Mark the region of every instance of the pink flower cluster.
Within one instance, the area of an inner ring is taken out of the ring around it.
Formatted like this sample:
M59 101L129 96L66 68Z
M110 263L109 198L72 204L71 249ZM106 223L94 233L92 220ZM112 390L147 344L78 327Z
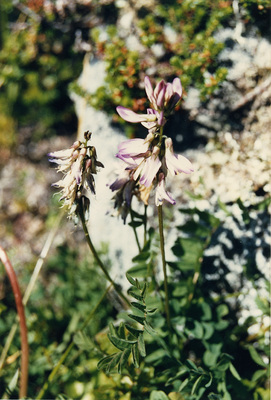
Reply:
M182 96L182 86L179 78L175 78L172 83L165 83L163 79L158 83L154 89L153 88L149 77L147 75L144 80L146 93L152 107L147 109L147 114L138 114L131 110L121 106L116 107L118 114L125 120L132 123L137 123L139 122L150 131L156 131L160 127L164 126L166 122L166 118L172 113L180 101Z
M86 141L84 143L77 141L68 149L52 152L48 154L50 162L54 162L58 165L57 172L62 172L64 175L62 179L52 185L58 188L61 188L61 193L62 195L60 200L63 200L63 206L67 207L69 211L69 215L72 216L76 214L77 200L82 199L86 211L88 211L89 203L89 192L95 194L95 183L93 175L97 173L97 167L104 167L101 162L97 160L96 150L95 147L87 144L92 134L88 131L84 133Z
M162 79L153 90L149 77L145 77L145 89L149 100L153 108L147 109L147 114L138 114L129 109L119 106L117 108L117 112L124 120L134 123L140 123L149 130L146 139L139 139L139 138L127 140L120 144L116 156L120 159L125 162L125 171L110 187L112 191L117 191L115 198L115 207L119 209L125 222L125 220L134 194L147 204L152 187L156 187L155 200L157 206L162 205L164 200L172 204L176 203L171 194L165 188L165 180L168 174L175 175L182 172L186 174L193 172L193 167L189 160L182 156L174 153L173 148L172 139L163 135L163 128L166 122L167 117L173 112L181 99L182 93L182 88L180 80L176 77L172 83L165 83Z

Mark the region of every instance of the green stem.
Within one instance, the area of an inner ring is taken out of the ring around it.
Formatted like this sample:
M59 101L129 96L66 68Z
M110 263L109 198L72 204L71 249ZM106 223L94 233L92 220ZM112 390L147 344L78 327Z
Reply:
M69 345L50 374L47 380L44 384L37 396L36 399L38 400L43 398L44 394L48 388L50 383L52 382L59 369L66 359L74 346L75 342L74 343L74 339ZM105 292L103 294L99 301L84 322L81 328L81 329L74 333L73 337L79 332L84 330L97 311L98 308L104 299L107 294L110 287L110 285Z
M133 212L131 208L130 209L130 213L131 217L132 227L134 232L135 238L138 248L139 252L141 252L141 247L139 241L138 235L135 227L134 224Z
M130 303L126 296L122 293L120 289L113 280L106 269L97 252L95 248L89 235L89 233L86 224L84 212L82 203L83 202L79 201L78 206L78 213L81 220L86 239L89 247L97 263L102 270L107 279L112 285L118 294L124 301L128 307L130 307Z
M144 214L144 245L146 244L147 240L147 207L149 206L145 205Z
M161 254L164 278L165 301L165 306L166 318L169 331L170 333L171 329L170 315L169 304L169 297L168 288L167 273L166 269L165 250L164 242L163 223L163 218L162 205L158 205L158 209L159 227L160 243Z

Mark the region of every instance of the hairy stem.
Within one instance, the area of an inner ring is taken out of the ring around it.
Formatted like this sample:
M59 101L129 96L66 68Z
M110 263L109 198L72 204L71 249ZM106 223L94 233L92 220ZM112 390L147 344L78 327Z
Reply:
M118 294L128 307L130 307L130 303L129 301L116 284L111 277L106 269L106 268L100 258L95 248L89 235L88 229L86 225L85 217L82 203L83 202L79 201L78 208L78 213L81 220L87 243L97 263L103 272L106 277L106 278L112 285Z
M170 333L171 329L170 315L169 304L169 296L168 289L167 272L166 268L165 251L164 239L163 226L163 218L162 205L159 205L158 208L159 228L160 242L160 246L162 261L164 280L165 300L165 310L167 323L169 331Z
M27 329L25 316L23 303L21 294L16 275L11 263L4 249L0 245L0 258L4 266L10 282L15 299L17 311L19 319L21 340L21 348L22 352L21 361L21 375L19 395L20 398L23 398L27 396L28 376L28 368L29 350L27 336Z

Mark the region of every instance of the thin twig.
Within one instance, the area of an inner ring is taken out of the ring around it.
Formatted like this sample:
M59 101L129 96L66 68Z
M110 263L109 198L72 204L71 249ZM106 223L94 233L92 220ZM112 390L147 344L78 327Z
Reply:
M135 237L136 242L138 247L139 252L141 252L141 247L140 245L138 236L135 225L134 224L133 212L131 208L130 207L130 211L132 226Z
M0 258L4 266L10 282L15 299L18 317L19 317L22 356L21 359L21 375L19 395L20 398L23 398L27 396L28 376L28 369L29 351L27 335L27 329L23 303L20 289L18 283L16 275L11 263L4 249L0 245Z

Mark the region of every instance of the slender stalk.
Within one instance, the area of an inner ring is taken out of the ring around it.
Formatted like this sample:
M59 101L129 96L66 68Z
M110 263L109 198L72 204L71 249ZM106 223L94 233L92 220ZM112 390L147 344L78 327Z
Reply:
M170 315L169 304L169 297L168 288L167 273L166 269L165 250L164 242L163 223L163 218L162 205L158 205L158 209L159 227L160 243L161 254L164 278L165 301L165 306L166 318L169 331L170 333L171 329Z
M87 243L97 263L102 270L107 279L112 285L118 294L124 301L127 306L130 307L130 303L129 301L116 284L111 277L106 269L97 252L95 248L89 235L88 229L86 225L85 217L82 202L80 201L78 205L78 213L81 220Z
M74 339L69 345L50 374L47 380L44 384L37 396L36 399L41 399L48 388L50 383L52 382L60 368L68 356L74 346L75 342L74 343ZM107 294L109 289L110 289L110 285L105 292L103 294L99 301L91 312L86 319L83 324L80 330L76 331L73 336L74 337L78 332L83 331L94 316L96 314L97 310Z
M132 227L134 232L135 238L138 248L139 252L141 252L141 247L139 241L138 235L136 229L136 227L134 225L134 221L132 209L130 207L130 212L132 224Z
M58 229L60 223L64 215L64 211L62 211L59 216L53 228L50 232L47 238L36 264L32 275L24 295L23 300L23 304L25 307L33 290L35 284L37 280L41 269L47 256L52 244ZM12 326L7 338L6 342L1 354L0 359L0 375L4 364L7 354L16 332L18 324L16 321Z
M21 361L21 376L19 393L19 397L23 398L27 396L28 376L28 370L29 350L27 336L27 329L23 303L21 294L16 275L11 263L4 249L0 245L0 258L5 268L7 274L10 281L16 304L17 312L19 318L21 341L21 348L22 352Z
M144 213L144 245L146 244L147 240L147 210L148 206L146 205L145 204Z

